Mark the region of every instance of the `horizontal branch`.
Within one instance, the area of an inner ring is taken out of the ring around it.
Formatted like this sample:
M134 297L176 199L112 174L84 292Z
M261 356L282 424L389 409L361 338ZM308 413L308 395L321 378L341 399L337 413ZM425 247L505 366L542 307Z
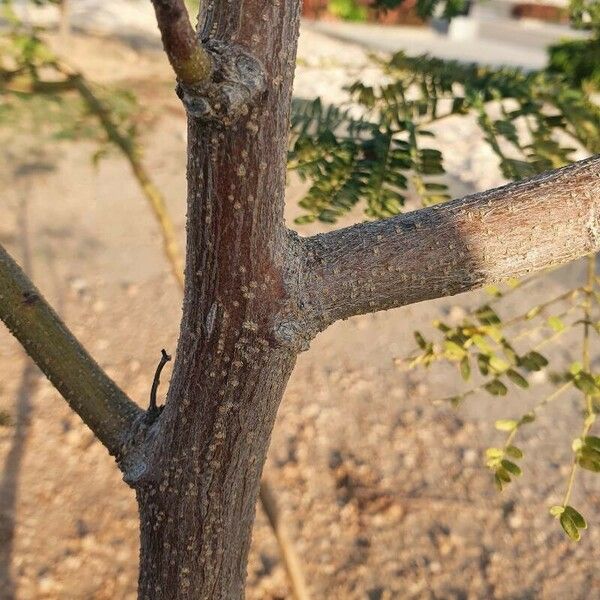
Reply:
M317 327L321 329L339 319L460 293L488 284L567 262L600 249L600 155L563 168L499 188L377 222L369 222L304 239L308 256L309 280L306 299Z
M70 332L25 274L1 245L0 247L0 318L23 346L29 355L71 406L113 455L118 455L127 434L134 420L142 412L104 372Z
M179 81L187 85L196 85L208 80L212 72L212 63L209 53L203 48L195 31L191 24L184 0L152 0L164 48L173 69Z

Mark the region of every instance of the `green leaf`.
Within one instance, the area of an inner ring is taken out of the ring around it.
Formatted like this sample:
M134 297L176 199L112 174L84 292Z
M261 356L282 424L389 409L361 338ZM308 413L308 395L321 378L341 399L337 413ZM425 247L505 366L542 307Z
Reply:
M432 324L436 328L440 330L441 332L446 333L451 330L451 328L441 320L434 320Z
M519 358L517 354L511 345L503 339L502 343L503 351L505 355L511 364L518 364Z
M586 436L584 439L584 443L589 446L599 451L600 451L600 437L594 436Z
M482 325L481 330L496 343L502 343L504 339L504 333L501 326L493 325Z
M489 375L489 359L486 355L482 354L478 354L477 357L477 362L478 368L481 374L485 376Z
M504 360L495 355L490 356L489 365L492 369L498 373L503 373L509 368L509 364Z
M600 473L600 462L588 457L582 456L577 459L577 464L582 468L590 471L596 473Z
M560 523L563 529L569 538L575 541L579 541L581 537L579 531L572 518L564 511L560 516Z
M485 340L483 336L479 335L473 335L471 339L472 339L474 345L478 348L485 354L489 354L493 353L493 350L486 340Z
M520 358L520 365L529 371L533 372L538 371L542 369L548 365L548 360L542 355L535 351L531 351Z
M564 511L565 510L563 506L559 505L554 505L556 506L552 506L549 510L550 514L556 518L558 518Z
M501 319L488 303L475 311L475 315L482 325L496 325L501 323Z
M504 482L497 472L494 475L494 481L496 486L499 491L502 491L504 486Z
M495 285L489 285L484 288L485 292L492 296L496 298L502 297L502 293L499 287Z
M583 370L583 365L579 362L575 362L570 365L569 370L570 374L575 375L576 375Z
M557 333L564 330L565 326L563 322L559 317L555 316L550 316L547 321L548 325Z
M503 466L507 471L513 475L517 476L521 476L522 475L522 471L520 467L518 465L511 461L505 459L501 461L502 468Z
M520 387L525 389L529 387L528 381L519 373L515 369L510 369L506 371L507 377L514 383Z
M600 393L600 390L596 384L595 380L591 374L587 372L582 370L574 376L573 381L576 387L580 390L586 394L590 395L594 395Z
M521 424L528 424L534 422L536 417L534 412L530 412L522 416L519 422Z
M517 447L513 445L508 445L505 450L507 455L513 457L511 458L520 459L524 457L523 452Z
M517 428L519 422L513 419L503 419L495 421L495 428L500 431L505 431L510 432Z
M580 455L586 458L589 458L597 462L600 462L600 451L586 444L582 444L582 446L579 451Z
M462 377L465 381L469 380L471 372L471 368L469 358L468 356L464 356L460 363L460 372Z
M298 217L293 221L298 225L303 225L311 223L315 221L317 216L313 215L304 215L299 217Z
M486 457L489 458L501 458L504 454L504 450L501 448L491 447L486 449Z
M507 394L508 390L505 384L500 381L499 379L494 379L483 386L485 390L492 395L499 396L503 396Z
M570 517L575 525L579 529L587 529L587 524L583 516L575 509L572 506L568 505L565 508L564 513Z
M467 353L465 349L461 346L455 342L450 340L444 340L444 355L450 360L459 360L463 358Z
M496 470L500 466L500 462L504 455L503 449L499 448L488 448L486 451L486 466L491 469Z
M425 339L419 331L414 331L413 334L417 343L422 350L426 349L427 345L427 343Z
M496 474L503 482L508 483L511 481L510 474L505 468L501 467L500 468L496 470Z

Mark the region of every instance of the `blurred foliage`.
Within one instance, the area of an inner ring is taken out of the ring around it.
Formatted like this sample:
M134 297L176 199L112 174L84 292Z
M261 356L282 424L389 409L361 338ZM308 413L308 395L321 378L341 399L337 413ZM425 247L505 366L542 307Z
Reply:
M334 222L360 202L364 202L366 216L373 218L386 218L402 211L409 195L417 196L423 205L430 205L448 199L447 187L441 177L444 173L442 154L435 147L431 126L442 119L458 115L474 115L485 139L498 157L501 171L507 179L515 180L568 164L577 143L594 152L600 152L600 111L583 90L570 86L564 76L543 72L526 72L518 68L493 68L442 60L426 56L410 57L400 51L388 61L380 62L387 82L376 86L368 86L359 81L349 86L350 100L347 106L324 106L320 100L294 102L289 167L312 185L299 203L306 211L297 223L315 221Z
M597 37L600 35L600 2L597 0L570 0L569 6L569 10L572 24L577 28L589 30Z
M373 86L357 81L348 87L350 99L344 106L325 106L319 99L294 101L288 166L310 185L300 204L306 212L296 222L322 221L330 224L360 205L368 218L386 218L404 211L411 197L424 207L450 198L444 178L444 157L435 144L433 126L444 118L468 118L476 122L483 138L498 158L498 167L507 180L516 180L570 163L576 147L600 153L600 111L581 72L570 71L576 63L569 59L567 68L528 72L518 68L494 68L421 56L411 57L400 51L387 61L378 60L383 75L381 84ZM487 449L485 461L500 491L522 474L519 435L525 427L534 424L540 412L552 403L572 399L573 393L581 396L582 429L573 443L573 458L563 503L550 509L570 539L578 540L587 525L583 517L570 503L577 470L600 473L600 439L590 434L600 408L600 373L591 369L590 350L592 336L600 335L598 280L594 257L589 257L586 278L580 285L514 316L503 316L503 299L538 280L513 281L486 289L490 297L457 323L434 322L437 333L429 337L415 331L418 349L397 363L404 368L429 367L443 361L455 365L460 379L476 382L464 391L443 400L458 407L468 398L480 393L501 398L517 388L536 397L524 414L496 421L496 429L505 435L504 443ZM581 330L581 360L572 364L552 364L545 348L562 342L564 334ZM534 384L544 372L556 388L540 399ZM590 25L583 9L595 14L598 4L579 3L578 23ZM383 0L378 3L389 8L399 3ZM456 10L457 4L446 4L444 10ZM430 1L428 10L433 10L438 3ZM589 58L587 49L580 58Z
M416 0L415 7L418 14L423 18L434 16L449 19L457 16L466 14L473 4L473 0ZM596 32L600 31L600 2L596 0L570 0L568 9L571 22L575 28L592 30ZM372 7L382 10L389 10L401 6L407 0L372 0Z
M109 113L121 136L128 139L132 148L137 133L135 118L139 111L135 96L130 90L108 88L88 83L81 74L74 71L58 58L41 36L43 29L25 25L14 11L12 0L0 0L0 14L5 21L5 27L0 38L0 126L35 133L38 139L57 140L87 139L99 143L99 149L94 155L94 159L104 156L113 144L94 107L81 89L86 88ZM36 4L42 4L47 0L37 0Z
M600 91L600 37L587 40L568 40L552 45L549 49L549 71L553 73L561 73L572 87L586 87L592 91Z
M415 7L417 13L421 18L425 18L433 16L448 19L465 14L472 3L471 0L416 0ZM405 0L373 0L372 6L381 10L389 10L398 7L403 4Z
M87 80L82 73L75 71L56 55L41 37L43 30L28 25L19 19L10 0L0 0L0 8L8 26L0 40L0 125L12 129L27 129L35 134L37 144L46 137L52 140L94 140L98 147L91 158L95 164L112 150L117 150L128 162L141 192L148 202L160 229L165 254L177 281L183 284L183 259L180 253L174 226L167 209L165 200L142 163L142 154L139 142L136 120L141 113L132 91L98 86Z
M600 2L596 0L570 0L570 12L572 24L577 28L590 31L590 39L565 40L553 45L549 49L549 72L562 74L571 86L586 88L591 91L600 91Z
M362 21L366 20L368 12L367 7L356 0L329 0L327 6L328 11L333 15L342 19L350 21Z

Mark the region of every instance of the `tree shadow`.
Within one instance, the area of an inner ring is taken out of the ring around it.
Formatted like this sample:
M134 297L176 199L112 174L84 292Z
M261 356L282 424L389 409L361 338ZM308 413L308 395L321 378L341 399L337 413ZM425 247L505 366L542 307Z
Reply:
M15 538L15 516L21 467L25 452L33 408L31 400L39 378L39 371L29 360L22 370L21 378L16 397L16 413L14 423L14 432L11 447L5 460L2 477L0 481L0 584L3 590L1 596L3 600L15 600L15 582L11 573L11 568Z
M16 583L11 572L15 541L16 511L22 465L25 455L33 410L32 399L42 374L32 361L23 353L25 363L21 372L20 381L16 395L13 421L14 429L11 446L4 463L0 483L0 596L3 600L16 600ZM18 223L17 227L21 248L21 266L26 273L31 276L33 267L29 223L28 199L33 177L37 173L51 171L47 163L37 161L17 167L14 172L15 181L22 177L24 183L18 208Z

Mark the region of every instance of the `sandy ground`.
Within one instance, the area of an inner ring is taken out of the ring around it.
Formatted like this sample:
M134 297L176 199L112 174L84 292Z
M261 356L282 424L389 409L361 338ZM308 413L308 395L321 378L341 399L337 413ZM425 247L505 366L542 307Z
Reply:
M525 476L500 496L483 464L482 450L503 440L493 428L495 418L519 416L548 391L544 376L535 379L533 394L512 394L503 399L475 396L459 411L432 402L460 385L451 370L402 372L393 361L413 349L412 329L430 330L431 319L444 315L454 319L482 298L477 293L358 318L337 324L319 336L299 360L278 416L266 471L287 520L315 599L600 599L598 566L600 483L587 473L579 477L573 502L591 521L582 543L570 544L546 511L549 505L560 501L568 469L570 440L580 429L576 394L554 407L522 436ZM114 154L95 167L89 161L95 146L83 143L40 146L40 141L2 130L0 144L0 239L19 259L85 346L130 396L145 405L160 348L175 349L181 299L160 249L157 227L123 160ZM0 459L4 464L0 486L0 599L135 599L137 559L137 518L134 497L106 452L37 371L5 330L0 329L0 408L10 413L10 425L0 427ZM171 90L170 73L161 54L150 46L136 50L115 41L75 37L68 55L94 79L133 87L146 113L145 162L164 192L181 236L184 223L184 114ZM305 32L301 41L297 96L335 95L349 76L373 76L363 51ZM455 190L465 191L501 182L493 161L472 129L450 122L444 134L455 149L449 169ZM263 513L258 512L250 561L248 598L255 600L291 598L276 545ZM574 283L581 274L581 265L572 265L512 296L502 310L512 315ZM569 339L548 355L566 360L577 350L577 340ZM291 223L300 187L290 187L288 213Z

